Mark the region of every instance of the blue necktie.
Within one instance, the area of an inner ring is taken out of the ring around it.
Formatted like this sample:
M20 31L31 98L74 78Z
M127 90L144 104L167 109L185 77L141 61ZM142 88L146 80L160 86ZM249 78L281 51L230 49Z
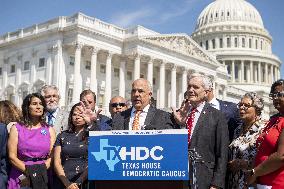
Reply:
M53 120L52 117L53 119L53 114L51 112L48 116L48 125L49 125L53 126L54 122L53 124Z

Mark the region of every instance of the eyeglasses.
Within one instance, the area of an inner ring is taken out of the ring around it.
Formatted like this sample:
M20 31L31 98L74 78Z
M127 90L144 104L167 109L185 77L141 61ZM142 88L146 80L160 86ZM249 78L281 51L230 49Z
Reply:
M275 93L270 93L269 96L271 99L281 98L284 97L284 92L277 92Z
M253 107L253 105L252 104L238 103L237 105L240 110L243 106L243 109L246 110L251 107Z
M112 102L111 107L115 108L119 106L122 107L126 106L126 103L113 103Z

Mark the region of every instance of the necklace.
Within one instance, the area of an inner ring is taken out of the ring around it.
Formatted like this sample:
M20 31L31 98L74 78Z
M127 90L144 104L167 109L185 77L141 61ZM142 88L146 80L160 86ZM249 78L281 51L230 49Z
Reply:
M274 117L270 119L270 120L265 127L262 132L259 136L256 141L256 145L257 149L259 149L261 145L265 138L273 127L276 127L280 121L280 117Z

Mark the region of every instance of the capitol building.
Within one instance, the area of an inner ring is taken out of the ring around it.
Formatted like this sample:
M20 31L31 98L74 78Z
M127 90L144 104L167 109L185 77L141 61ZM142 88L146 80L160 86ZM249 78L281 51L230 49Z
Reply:
M60 105L65 107L79 101L79 95L82 90L89 88L97 93L97 105L105 110L104 114L108 114L108 104L111 97L118 95L130 99L131 84L135 79L143 77L149 80L153 87L153 96L157 101L157 107L163 109L179 106L183 99L183 95L187 87L187 77L193 73L200 73L210 76L214 82L215 94L218 98L229 101L238 102L243 94L249 91L257 91L265 100L264 116L266 119L273 109L272 104L268 96L272 82L280 78L280 71L281 61L272 51L272 38L264 26L261 16L257 10L248 2L244 0L215 0L202 11L197 20L195 29L191 35L180 33L162 34L140 25L125 29L89 16L79 13L72 16L61 16L48 21L15 31L0 35L0 89L1 99L7 99L13 101L16 105L21 105L23 98L29 93L38 91L45 84L53 84L59 87L61 96Z

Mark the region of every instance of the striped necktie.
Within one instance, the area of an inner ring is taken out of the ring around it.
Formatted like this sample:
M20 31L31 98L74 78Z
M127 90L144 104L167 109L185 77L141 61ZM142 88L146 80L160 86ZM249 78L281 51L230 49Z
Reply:
M197 110L196 108L193 108L190 113L187 120L188 137L188 148L190 145L191 135L193 127L194 117L195 119L195 114Z
M140 110L136 110L134 120L133 121L132 130L139 130L140 128L139 121L139 117L142 111Z

